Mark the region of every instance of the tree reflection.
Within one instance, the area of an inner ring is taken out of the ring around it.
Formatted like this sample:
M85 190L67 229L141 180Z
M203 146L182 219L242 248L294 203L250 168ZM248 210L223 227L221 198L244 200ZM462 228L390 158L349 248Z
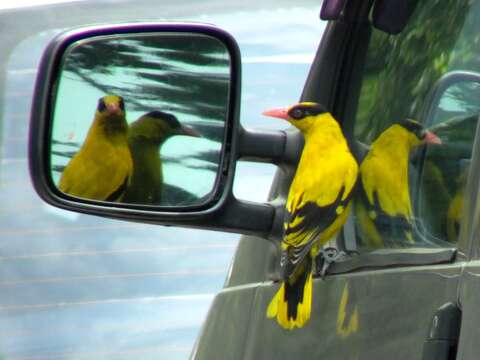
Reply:
M464 69L478 69L480 64L479 58L471 55L472 51L471 40L480 42L480 36L473 21L465 22L471 4L470 0L432 0L423 2L417 6L406 28L399 35L390 35L380 31L373 31L368 53L360 101L359 113L356 122L356 135L363 141L370 143L383 130L399 119L406 118L418 118L427 96L435 82L453 65L461 63ZM465 35L460 37L463 26Z
M80 77L94 87L106 93L122 93L133 111L152 111L152 103L158 104L158 108L180 113L193 115L204 119L225 122L230 76L229 59L225 46L218 41L206 36L172 36L142 37L135 39L116 39L97 41L79 46L72 51L66 59L63 69ZM120 71L129 76L130 82L123 82L121 87L106 83L97 79L99 74L115 76Z

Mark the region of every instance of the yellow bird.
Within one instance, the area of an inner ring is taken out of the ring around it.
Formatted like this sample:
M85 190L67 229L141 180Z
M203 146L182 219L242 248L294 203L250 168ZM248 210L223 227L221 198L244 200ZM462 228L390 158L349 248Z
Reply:
M199 133L191 128L181 124L174 115L160 111L153 111L143 115L137 120L130 124L128 132L128 142L133 159L133 175L122 202L130 203L151 204L161 204L163 182L162 161L160 155L160 148L167 139L175 135L182 135L196 137L202 137Z
M462 217L464 198L464 188L461 188L455 195L452 200L448 209L447 216L447 238L449 242L456 243L460 234L460 226Z
M356 202L356 208L357 223L366 245L373 248L384 247L386 241L401 245L414 242L412 230L414 218L411 205L408 173L410 152L416 147L424 143L435 144L441 144L441 140L434 134L423 127L421 123L410 119L406 119L390 126L373 142L367 155L360 166L361 184L360 195Z
M466 186L469 172L469 168L466 168L460 175L456 180L457 184L457 188L455 194L452 199L448 208L446 225L447 231L447 237L448 241L454 243L458 241L458 237L460 234L460 227L462 219L465 191Z
M322 105L310 102L303 102L286 109L276 109L264 112L264 115L284 119L300 130L305 140L304 148L293 180L289 191L284 222L284 235L281 246L282 250L281 264L283 281L280 288L269 305L267 311L267 318L275 318L284 329L302 328L310 318L312 299L312 277L315 265L315 258L321 250L321 246L334 237L344 224L348 216L349 204L357 178L358 166L350 151L346 140L338 123Z
M99 99L93 121L85 140L80 149L68 163L61 176L58 189L69 195L96 200L117 201L121 200L129 181L132 172L133 164L127 140L127 132L128 126L126 121L124 101L120 96L108 95Z

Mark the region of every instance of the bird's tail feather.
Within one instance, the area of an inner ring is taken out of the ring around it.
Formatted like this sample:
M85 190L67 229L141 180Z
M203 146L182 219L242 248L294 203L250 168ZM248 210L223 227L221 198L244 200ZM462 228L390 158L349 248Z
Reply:
M296 281L291 284L287 281L282 283L280 288L271 301L267 309L267 318L276 318L278 323L284 328L290 330L296 327L301 328L310 319L312 299L312 283L313 283L311 267L311 259L308 260L309 265L304 268L304 272L296 278Z

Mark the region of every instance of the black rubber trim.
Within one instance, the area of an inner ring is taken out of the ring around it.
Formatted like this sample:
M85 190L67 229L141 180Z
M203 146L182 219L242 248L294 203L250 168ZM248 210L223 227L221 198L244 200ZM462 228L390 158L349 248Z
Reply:
M451 248L434 249L428 248L413 248L409 249L380 249L368 253L357 255L353 255L349 256L343 260L339 260L331 264L326 274L339 274L362 270L407 266L431 265L448 263L452 263L455 259L457 253L457 249Z

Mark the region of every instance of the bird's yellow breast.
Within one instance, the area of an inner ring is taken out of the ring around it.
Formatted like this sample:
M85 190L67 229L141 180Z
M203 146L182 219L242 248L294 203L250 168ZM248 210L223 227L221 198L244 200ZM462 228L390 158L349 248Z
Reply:
M369 153L363 162L360 168L362 176L362 183L369 202L374 204L374 192L376 192L381 208L389 215L394 216L399 214L411 217L412 213L408 182L408 173L409 153L414 145L408 133L398 126L393 126L383 133L372 145Z
M311 129L309 133L305 134L305 146L293 181L291 186L287 203L287 209L291 212L296 208L308 201L314 202L318 205L323 207L334 202L342 188L345 188L342 200L347 197L354 185L357 177L358 170L358 166L354 158L350 152L346 141L338 124L332 118L332 122L322 123Z
M133 163L127 142L126 134L121 132L113 134L106 135L102 129L94 124L90 129L85 141L78 153L74 156L65 169L60 180L59 189L71 195L92 199L100 200L104 200L122 186L132 173Z

